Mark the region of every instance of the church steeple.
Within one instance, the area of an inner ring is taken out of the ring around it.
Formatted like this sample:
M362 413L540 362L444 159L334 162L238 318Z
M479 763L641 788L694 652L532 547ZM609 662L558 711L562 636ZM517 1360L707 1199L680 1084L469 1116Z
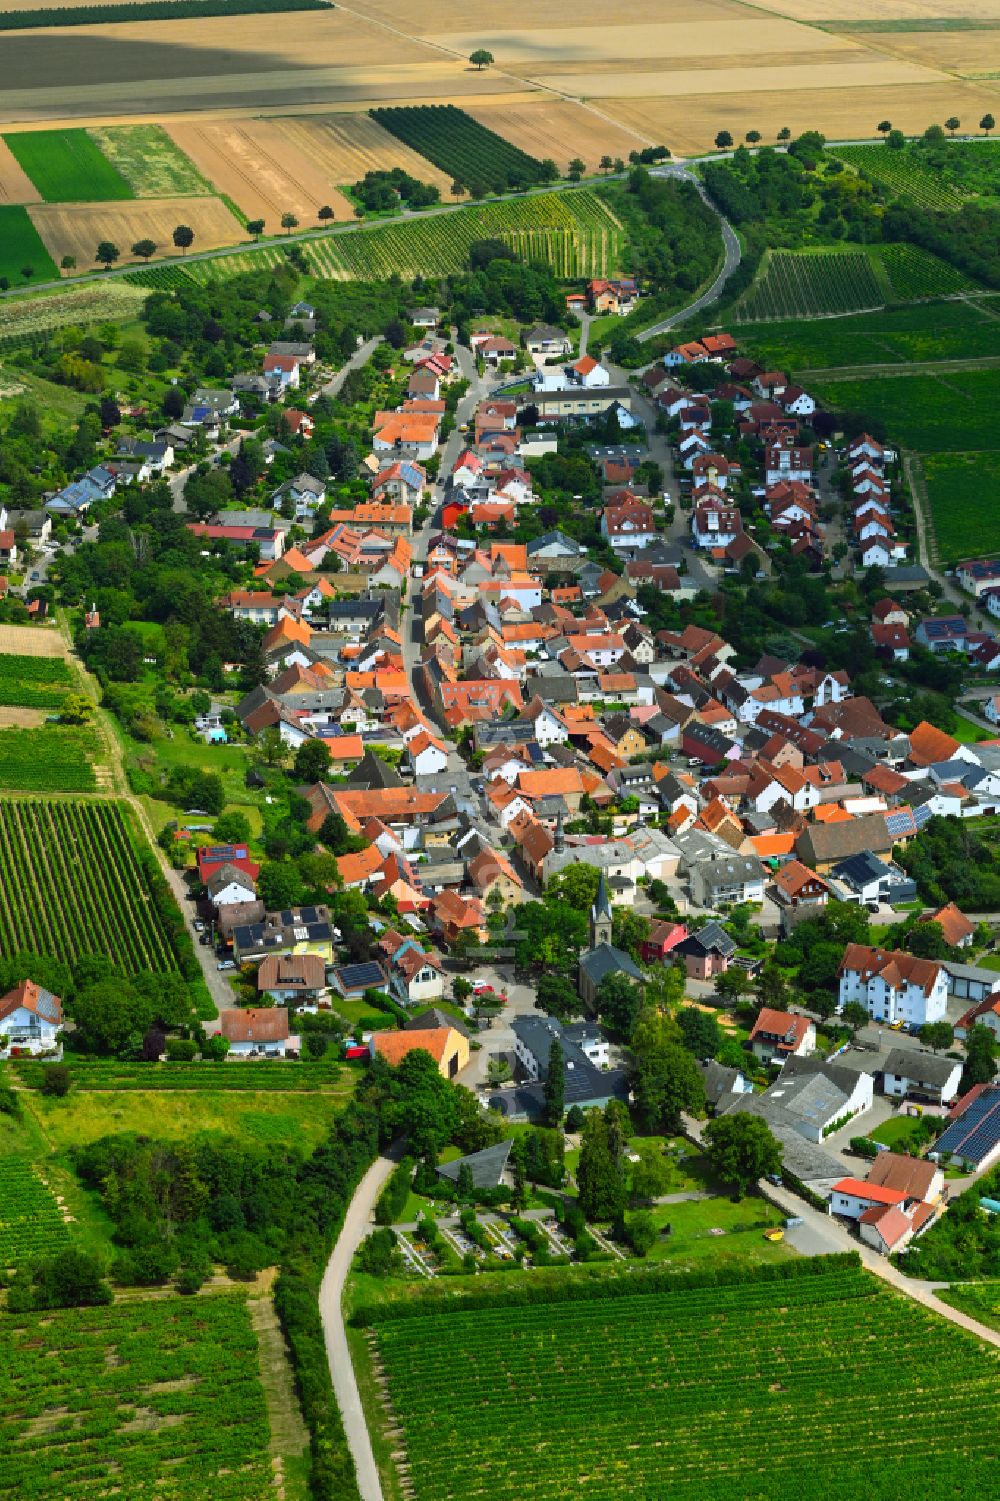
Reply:
M562 808L558 811L554 837L554 852L560 854L564 852L565 846L565 841Z
M612 913L603 869L600 876L596 898L590 914L590 933L591 949L597 948L602 944L612 944Z

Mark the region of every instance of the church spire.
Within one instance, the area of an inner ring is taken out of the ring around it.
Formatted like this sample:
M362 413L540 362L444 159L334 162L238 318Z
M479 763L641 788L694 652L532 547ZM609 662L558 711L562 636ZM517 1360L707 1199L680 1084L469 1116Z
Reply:
M612 944L612 911L607 889L605 874L602 868L595 901L590 913L590 929L591 947L596 948L603 944Z

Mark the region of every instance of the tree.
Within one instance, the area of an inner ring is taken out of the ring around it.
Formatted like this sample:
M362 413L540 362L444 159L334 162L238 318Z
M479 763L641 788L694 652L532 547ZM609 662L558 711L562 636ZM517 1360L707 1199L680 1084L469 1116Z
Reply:
M59 1063L51 1063L43 1066L41 1090L42 1095L60 1098L64 1097L69 1093L72 1083L72 1073L67 1065Z
M60 261L60 267L64 270L71 270L76 268L77 261L75 256L68 254L62 257Z
M916 922L907 935L904 942L906 949L917 957L934 960L941 960L949 957L951 952L940 923L935 921Z
M335 217L333 208L329 205L322 205L317 212L317 217L319 221L323 222L331 220Z
M117 1055L134 1044L138 1045L156 1015L156 1007L146 996L138 994L119 977L100 980L83 988L67 1007L79 1033L88 1048L98 1053Z
M906 137L903 131L898 129L891 129L886 138L886 145L891 149L896 150L900 150L904 148L906 144Z
M586 169L585 162L578 157L573 159L569 163L568 172L568 176L571 181L579 181L584 174Z
M613 1221L620 1217L624 1209L626 1197L625 1183L621 1160L614 1153L606 1117L598 1109L588 1110L583 1126L581 1152L577 1173L578 1192L580 1209L588 1221Z
M966 1059L960 1083L960 1093L964 1093L979 1083L991 1083L997 1071L996 1056L997 1045L991 1029L982 1024L976 1024L971 1029L966 1038Z
M752 129L746 133L745 139L747 143L754 145L758 143L762 138L761 132L755 129Z
M749 993L751 984L747 971L740 966L734 966L716 975L715 993L722 1005L729 1007L737 1007L743 997Z
M984 134L988 136L995 127L996 124L994 116L990 113L986 113L981 119L979 123L979 128L983 130Z
M38 1264L32 1269L24 1268L9 1291L7 1305L9 1311L104 1305L111 1303L113 1294L103 1278L101 1266L94 1256L74 1248L66 1248Z
M188 249L193 243L195 236L193 229L189 226L181 224L175 227L172 236L173 245L179 249Z
M597 1012L602 1022L613 1033L627 1041L631 1038L643 1005L643 989L622 972L615 972L608 975L600 984L597 993Z
M469 62L476 67L477 71L481 71L494 63L494 57L491 52L483 48L478 48L469 56Z
M293 228L298 227L299 222L294 213L288 212L282 214L280 222L281 227L289 234Z
M861 1027L867 1024L870 1019L867 1009L861 1002L851 1001L844 1006L842 1013L843 1020L850 1027L853 1037Z
M119 248L112 242L107 240L103 240L98 244L95 254L95 260L101 263L108 269L120 256Z
M248 219L246 227L248 232L258 240L263 233L266 221L262 218L249 220Z
M645 1257L659 1238L659 1229L653 1215L648 1211L641 1211L629 1217L625 1224L625 1232L635 1254L640 1257Z
M791 139L791 129L785 125L777 132L777 140L780 142L786 142Z
M613 166L613 160L611 156L606 154L600 158L599 169L603 172L608 172L612 170Z
M667 1192L672 1181L671 1167L661 1148L653 1143L638 1142L635 1153L639 1160L631 1165L629 1176L629 1187L632 1200L636 1202L651 1202Z
M731 134L728 130L720 130L715 137L715 144L718 149L725 149L733 146L733 138Z
M678 1024L647 1009L642 1015L633 1033L629 1069L637 1115L644 1129L652 1133L674 1134L680 1129L682 1111L697 1115L705 1110L704 1084L693 1055L681 1044Z
M779 1173L782 1167L783 1146L773 1135L765 1120L748 1112L718 1116L705 1127L704 1138L708 1145L708 1157L716 1173L722 1181L733 1185L740 1199L744 1196L749 1186L762 1176Z
M304 884L297 866L289 860L279 861L265 861L260 868L258 883L258 893L267 910L272 912L296 906L301 902L304 894Z
M218 844L242 845L247 843L251 836L251 828L249 820L245 814L237 810L231 810L218 818L213 828L212 841Z
M22 266L20 274L24 280L30 280L33 276L35 272L35 267L29 263Z
M565 1104L565 1056L562 1044L558 1037L554 1037L550 1047L548 1067L543 1087L544 1106L543 1119L546 1125L553 1127L561 1125L563 1119Z
M892 122L887 119L880 121L876 128L878 132L882 134L884 139L892 129Z
M920 1041L931 1048L935 1053L951 1046L954 1037L953 1028L946 1020L922 1024L919 1034Z
M961 122L959 118L955 116L950 116L945 122L945 127L953 136L960 127Z
M310 739L303 742L296 751L293 767L294 776L299 781L310 785L321 781L329 769L330 751L324 740Z
M684 1046L698 1059L706 1060L714 1057L722 1043L722 1033L715 1016L694 1006L681 1008L677 1015Z
M131 248L131 253L135 256L147 261L155 254L158 247L156 242L146 238L136 241Z
M562 1021L567 1021L581 1013L583 1005L574 984L565 975L545 973L539 977L536 993L536 1004L538 1008Z

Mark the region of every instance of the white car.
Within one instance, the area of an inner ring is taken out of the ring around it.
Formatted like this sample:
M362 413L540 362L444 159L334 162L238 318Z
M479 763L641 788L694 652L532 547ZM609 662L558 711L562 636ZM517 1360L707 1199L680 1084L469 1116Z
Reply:
M225 960L218 963L217 970L220 972L230 971L236 968L235 960Z

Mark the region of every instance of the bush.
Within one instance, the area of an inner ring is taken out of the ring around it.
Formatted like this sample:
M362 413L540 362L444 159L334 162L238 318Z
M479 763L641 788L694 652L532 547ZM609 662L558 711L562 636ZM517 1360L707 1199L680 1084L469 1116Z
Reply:
M182 1038L170 1038L166 1041L165 1050L168 1061L181 1062L190 1062L194 1060L198 1051L196 1043L192 1039Z
M363 1272L376 1276L387 1276L399 1262L399 1254L396 1248L396 1236L391 1229L384 1227L376 1230L363 1241L358 1253L358 1265Z
M849 1145L852 1150L860 1156L867 1159L873 1159L879 1155L877 1144L866 1137L857 1136L850 1138Z
M72 1084L72 1072L66 1064L52 1063L44 1066L41 1077L41 1091L43 1095L61 1098L66 1096L69 1092Z
M400 1218L410 1192L413 1168L412 1158L404 1158L395 1169L382 1191L375 1209L375 1220L379 1226L389 1226Z

